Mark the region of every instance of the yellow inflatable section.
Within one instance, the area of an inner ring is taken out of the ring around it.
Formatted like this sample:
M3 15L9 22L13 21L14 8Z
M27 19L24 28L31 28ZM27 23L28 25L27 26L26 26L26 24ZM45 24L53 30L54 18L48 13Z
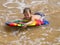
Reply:
M35 26L36 25L36 21L34 21L34 22L28 25L29 26Z

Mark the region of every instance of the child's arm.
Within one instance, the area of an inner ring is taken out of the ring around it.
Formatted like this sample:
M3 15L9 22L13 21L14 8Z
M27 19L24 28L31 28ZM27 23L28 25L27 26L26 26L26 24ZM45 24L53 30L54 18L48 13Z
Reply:
M36 19L32 18L31 21L30 21L27 23L24 24L27 26L32 23L34 23L32 22Z

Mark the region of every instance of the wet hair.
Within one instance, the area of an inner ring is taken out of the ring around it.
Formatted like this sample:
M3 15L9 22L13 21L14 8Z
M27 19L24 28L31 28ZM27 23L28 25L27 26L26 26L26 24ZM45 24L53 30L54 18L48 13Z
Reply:
M24 8L23 13L24 15L25 11L26 13L28 9L31 14L31 9L29 8Z

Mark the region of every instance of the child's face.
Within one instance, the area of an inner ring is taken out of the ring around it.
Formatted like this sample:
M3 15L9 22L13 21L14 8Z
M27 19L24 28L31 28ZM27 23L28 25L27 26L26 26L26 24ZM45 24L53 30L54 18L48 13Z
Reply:
M27 19L28 18L31 16L29 11L27 10L28 11L24 13L24 15Z

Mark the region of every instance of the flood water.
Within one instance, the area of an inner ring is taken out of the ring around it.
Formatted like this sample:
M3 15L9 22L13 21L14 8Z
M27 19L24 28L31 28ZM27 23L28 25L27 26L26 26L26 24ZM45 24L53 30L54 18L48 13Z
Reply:
M0 45L60 45L60 0L0 0ZM22 18L23 16L22 12L25 7L30 7L32 11L32 13L37 12L37 11L42 12L46 15L46 19L48 20L50 24L46 26L32 27L28 27L27 29L23 29L19 27L9 27L5 25L5 22L8 21Z

